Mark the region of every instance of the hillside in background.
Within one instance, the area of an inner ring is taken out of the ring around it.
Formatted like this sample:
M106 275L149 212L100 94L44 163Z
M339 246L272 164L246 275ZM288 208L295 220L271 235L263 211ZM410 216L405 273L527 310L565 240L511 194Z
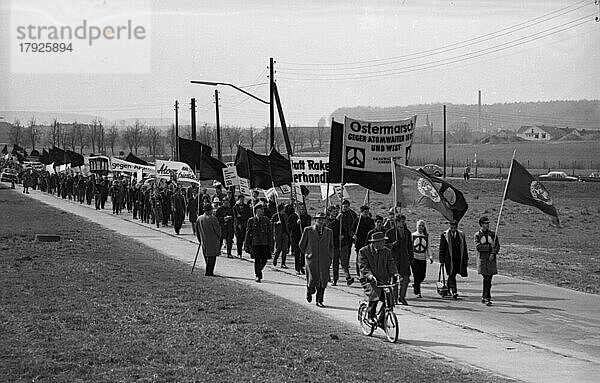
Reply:
M512 103L501 103L486 105L482 105L481 116L481 130L489 132L496 132L500 130L509 130L516 131L523 125L547 125L559 127L568 127L580 129L600 129L600 100L579 100L573 101L516 102ZM330 116L337 121L343 121L344 115L360 119L396 119L409 117L415 114L418 116L417 125L424 126L427 115L435 130L439 131L443 129L443 104L437 104L424 104L390 107L374 107L362 106L338 108ZM477 104L472 105L462 104L446 104L447 124L448 129L452 124L459 122L466 122L475 130L477 125Z

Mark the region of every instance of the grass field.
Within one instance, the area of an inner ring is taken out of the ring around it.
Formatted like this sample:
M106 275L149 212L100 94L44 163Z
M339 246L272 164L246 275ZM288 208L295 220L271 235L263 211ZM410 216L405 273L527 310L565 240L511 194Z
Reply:
M499 272L505 275L511 275L596 294L600 293L600 257L595 239L600 237L600 183L576 183L545 182L560 216L561 228L551 227L549 218L538 209L506 201L499 230L499 237L502 247L498 260ZM475 267L475 252L472 240L474 233L479 229L478 220L481 215L487 215L492 223L491 228L495 228L501 204L505 181L483 180L449 180L452 184L462 191L469 205L469 210L458 227L467 234L471 267ZM406 208L402 211L407 217L407 223L412 232L416 229L415 224L418 219L424 219L427 223L432 241L433 251L436 256L441 232L447 228L447 221L435 210L424 208ZM387 211L393 204L393 196L371 193L371 211L373 215L380 214L387 216ZM365 189L358 186L349 188L353 203L351 207L357 210L364 200ZM314 215L317 210L323 208L325 202L317 200L320 193L316 190L309 195L310 214Z
M394 381L461 382L501 382L505 380L476 370L468 369L399 344L392 347L380 340L359 335L358 327L348 328L282 299L237 284L224 278L207 278L198 273L190 276L189 268L125 237L106 230L97 225L26 198L13 191L0 188L0 335L0 381L5 382L274 382L390 382ZM49 228L63 236L60 243L38 243L33 241L35 233L47 233Z
M596 170L600 169L600 141L561 141L548 143L534 142L524 142L505 144L452 144L447 146L447 166L453 165L462 169L467 161L472 163L475 153L480 167L497 167L501 165L506 168L509 166L514 150L517 150L516 159L529 169L542 169L546 172L548 168L553 170L590 169ZM411 165L421 165L427 163L435 163L442 166L443 160L443 144L414 144L411 156Z

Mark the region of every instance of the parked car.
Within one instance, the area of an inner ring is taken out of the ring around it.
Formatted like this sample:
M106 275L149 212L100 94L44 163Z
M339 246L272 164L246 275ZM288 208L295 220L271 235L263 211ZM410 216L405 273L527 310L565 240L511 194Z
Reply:
M18 179L18 173L16 170L9 168L4 168L0 174L0 182L9 182L13 181L13 182L17 183Z
M600 172L596 172L598 173L592 173L588 176L581 176L579 179L580 181L585 182L600 182Z
M427 164L420 168L421 169L427 174L431 176L440 177L443 175L443 169L439 166L435 164Z
M540 175L537 179L544 181L557 181L570 182L576 181L580 180L576 177L568 176L565 172L557 171L552 171L544 175Z

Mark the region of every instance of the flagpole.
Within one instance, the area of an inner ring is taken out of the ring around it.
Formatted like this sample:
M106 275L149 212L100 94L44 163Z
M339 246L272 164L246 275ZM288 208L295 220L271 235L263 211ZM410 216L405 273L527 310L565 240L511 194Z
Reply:
M340 221L339 225L340 229L340 234L339 238L340 246L340 252L342 248L342 231L343 227L342 223L343 217L342 207L344 200L345 183L344 180L344 169L345 147L345 120L342 130L342 140L341 163L340 161L341 169L341 180L340 213ZM332 124L331 128L333 129L333 124L334 120L332 117ZM351 241L349 245L351 248ZM328 189L327 192L328 195Z
M508 187L510 180L511 175L514 161L516 154L516 149L514 149L513 156L511 161L511 165L509 171L503 195L501 206L499 213L498 219L495 231L495 238L498 238L498 232L501 216L502 213Z
M393 157L390 157L391 168L392 172L392 178L394 189L394 196L393 200L394 206L393 208L394 212L394 216L396 213L396 207L398 206L397 195L397 189L396 174L395 161Z

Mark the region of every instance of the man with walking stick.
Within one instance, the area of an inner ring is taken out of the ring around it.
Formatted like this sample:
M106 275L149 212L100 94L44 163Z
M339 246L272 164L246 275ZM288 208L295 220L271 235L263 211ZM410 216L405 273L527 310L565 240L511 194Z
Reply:
M216 257L220 255L221 250L220 246L221 230L218 220L213 214L213 207L209 204L203 204L203 213L196 222L196 233L199 243L199 248L201 245L206 265L205 276L214 276L214 270L216 263ZM199 250L198 250L195 258L197 258ZM195 266L196 261L194 261Z

